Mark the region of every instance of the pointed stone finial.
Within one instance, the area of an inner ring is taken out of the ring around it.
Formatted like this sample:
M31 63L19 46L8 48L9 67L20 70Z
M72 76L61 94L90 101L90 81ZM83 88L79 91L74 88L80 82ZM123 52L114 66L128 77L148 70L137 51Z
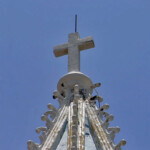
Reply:
M93 88L94 90L94 88L102 86L101 85L101 83L97 83L95 84L94 84L90 87Z
M118 133L120 132L120 127L109 127L107 130L111 132Z
M27 142L28 150L39 150L39 144L34 143L34 142L30 140Z
M114 148L116 149L114 150L121 150L121 146L127 145L126 144L126 140L122 139Z
M103 112L106 118L107 119L103 122L102 126L106 129L107 129L109 125L109 121L113 121L114 117L113 115L109 115L107 112Z
M42 121L46 121L46 125L48 129L52 127L53 123L52 122L48 117L49 116L43 115L42 114L41 119Z
M50 118L54 119L57 113L56 111L50 110L51 111L47 111L43 114L46 116L50 115Z
M106 118L106 122L111 121L113 121L114 117L113 115L107 115Z
M38 134L43 131L47 131L47 128L45 127L39 127L37 128L36 129L36 133L38 133Z
M47 135L46 137L46 132L44 130L40 136L39 135L40 143L43 144L46 139Z
M56 107L53 105L49 103L47 106L49 110L57 111Z
M53 93L53 97L54 99L58 98L62 100L65 98L57 91L54 91Z
M109 132L108 135L112 142L113 141L114 143L115 134L120 132L120 128L118 127L110 127L106 130Z
M103 98L99 96L96 95L96 96L91 97L90 99L91 101L95 101L98 100L100 102L104 101L103 100Z
M100 109L100 111L103 111L104 109L107 110L109 109L109 105L108 104L104 104Z

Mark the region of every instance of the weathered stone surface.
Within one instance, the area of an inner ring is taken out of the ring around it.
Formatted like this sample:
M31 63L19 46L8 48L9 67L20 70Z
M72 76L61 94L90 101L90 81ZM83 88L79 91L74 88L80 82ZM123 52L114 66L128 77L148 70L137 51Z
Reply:
M126 140L122 140L115 146L114 142L115 133L119 133L120 129L119 127L113 128L114 127L108 128L110 122L108 121L112 121L114 117L108 113L103 110L108 110L109 106L107 103L98 109L95 102L102 102L103 98L98 95L92 96L93 89L100 86L100 83L94 84L92 83L91 79L84 74L80 72L80 51L94 47L94 42L91 36L80 40L79 34L76 32L69 34L68 39L68 43L60 45L54 47L54 53L56 57L59 57L68 54L68 73L59 80L57 87L58 91L54 91L53 98L58 100L61 108L57 109L51 104L48 104L48 109L41 118L44 121L46 121L46 127L40 127L36 129L36 133L40 134L39 138L41 143L37 144L31 141L28 141L28 150L121 150L121 146L126 144Z
M67 43L60 45L54 47L54 53L56 57L58 57L68 54L68 72L75 71L80 71L80 51L82 50L89 49L94 47L94 42L92 37L89 37L82 39L81 40L78 32L73 33L69 34L68 39L68 43Z

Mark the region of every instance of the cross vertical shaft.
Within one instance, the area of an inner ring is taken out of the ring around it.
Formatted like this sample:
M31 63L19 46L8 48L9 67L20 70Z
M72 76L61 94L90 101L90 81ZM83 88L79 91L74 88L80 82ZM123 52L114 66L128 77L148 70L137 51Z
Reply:
M68 41L69 42L68 47L68 72L77 71L77 72L80 71L80 52L78 46L78 44L79 34L76 32L77 33L69 34L69 38Z

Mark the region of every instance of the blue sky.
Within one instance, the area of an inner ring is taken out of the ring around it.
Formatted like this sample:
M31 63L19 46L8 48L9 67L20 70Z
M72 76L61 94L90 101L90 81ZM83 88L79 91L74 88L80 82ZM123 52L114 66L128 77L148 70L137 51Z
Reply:
M89 76L94 83L101 82L102 86L98 89L99 93L104 99L103 103L111 104L108 112L114 115L116 119L110 124L113 126L120 126L121 130L116 136L115 141L116 143L123 138L127 140L127 145L121 149L126 150L149 150L150 144L150 88L150 0L0 0L0 121L1 119L0 127L1 131L0 138L0 145L1 149L10 150L27 150L27 141L31 139L36 142L39 142L38 136L35 132L36 127L44 125L40 118L43 113L47 110L47 104L50 103L57 105L56 101L52 99L52 93L56 89L58 80L67 72L67 56L55 58L53 54L53 46L67 42L68 34L74 32L74 15L78 13L78 31L81 38L89 36L93 36L96 48L81 52L81 71Z

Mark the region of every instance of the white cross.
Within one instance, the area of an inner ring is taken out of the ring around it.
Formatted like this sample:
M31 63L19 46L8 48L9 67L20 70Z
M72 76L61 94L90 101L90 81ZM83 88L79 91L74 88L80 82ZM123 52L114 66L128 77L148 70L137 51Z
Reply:
M68 39L68 43L67 43L60 45L54 47L54 53L56 57L58 57L68 54L68 72L76 71L79 72L80 70L80 52L81 50L85 50L90 48L94 48L94 42L92 37L88 37L86 38L80 39L79 34L80 33L77 32L69 34Z

